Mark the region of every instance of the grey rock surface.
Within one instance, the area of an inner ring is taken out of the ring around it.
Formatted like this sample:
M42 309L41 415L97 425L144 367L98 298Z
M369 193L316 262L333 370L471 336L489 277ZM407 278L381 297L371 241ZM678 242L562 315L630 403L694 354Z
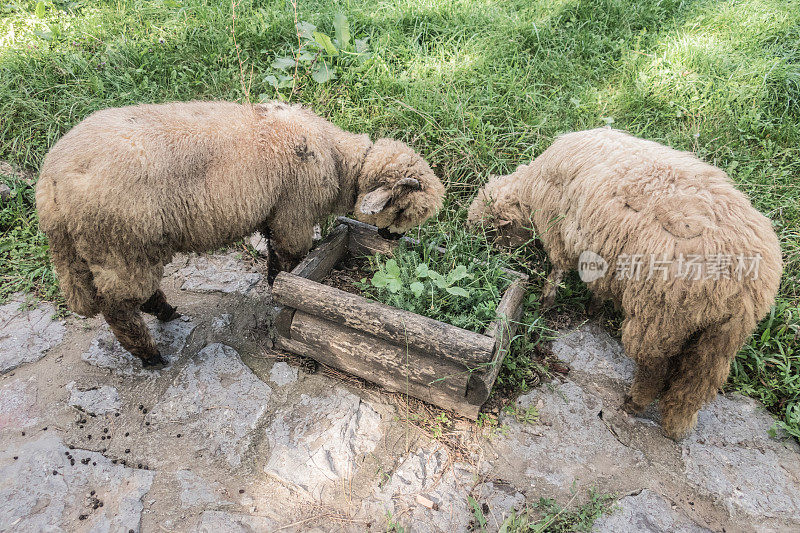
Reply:
M342 389L335 389L328 394L318 397L302 395L298 402L279 411L266 432L271 451L264 471L283 483L300 490L314 498L320 498L325 490L335 485L339 479L351 477L356 471L358 461L366 454L374 450L382 435L380 415L368 404L355 395Z
M247 293L263 278L260 273L249 271L233 253L223 255L206 255L190 257L187 265L177 271L176 277L183 280L180 288L184 290L205 293L217 292L224 293Z
M119 394L116 388L109 386L83 388L76 386L73 381L67 385L70 395L68 402L69 405L77 408L86 413L96 415L100 415L119 412L122 404Z
M128 468L112 462L98 453L80 449L70 450L56 436L44 436L36 440L0 451L0 531L94 531L98 532L139 531L143 506L142 498L150 488L153 478L153 472ZM78 460L72 465L68 454ZM86 465L79 459L89 458Z
M404 522L413 525L414 530L420 532L457 531L466 531L472 516L468 503L468 496L475 483L471 470L467 465L456 463L451 464L451 459L447 451L439 446L434 445L419 450L406 456L398 467L391 475L389 482L377 490L370 501L365 504L368 513L376 517L389 515L405 517ZM437 509L431 509L418 503L416 499L419 494L437 505Z
M211 481L207 481L189 469L181 469L174 474L181 487L180 498L181 503L184 508L207 505L208 504L220 505L226 503L230 503L222 495L223 490L218 483Z
M131 354L120 345L106 324L94 340L87 351L83 353L82 358L87 363L102 368L112 369L116 372L129 376L152 376L159 373L155 370L147 370L142 367L141 360ZM183 316L178 319L167 322L163 322L150 318L148 326L163 356L170 365L178 360L189 336L195 327L195 323L187 316Z
M248 367L243 364L237 350L222 344L216 343L203 348L181 371L148 416L156 424L179 424L196 440L206 443L213 455L221 455L231 467L242 463L242 455L250 443L248 435L268 408L272 389L256 377Z
M259 232L255 232L248 238L248 242L256 251L265 256L268 254L269 240L263 235Z
M569 364L571 369L592 374L602 374L613 379L631 381L635 370L635 363L625 355L624 350L618 340L614 339L598 324L589 322L579 327L562 333L554 340L551 346L553 354L561 360Z
M60 343L67 331L63 321L52 319L57 310L50 304L43 302L36 303L34 307L27 308L24 295L16 294L5 304L0 307L0 374L6 373L26 363L37 361L43 357L47 351Z
M297 368L293 367L282 361L274 363L270 371L269 380L279 386L284 386L293 383L297 380L298 372Z
M644 489L640 493L623 497L617 503L616 509L611 513L596 520L591 531L597 533L627 533L633 531L644 533L712 533L709 529L699 526L657 493Z
M775 422L756 401L739 395L728 397L721 395L699 413L697 427L681 444L683 462L688 480L723 504L732 515L742 512L752 517L787 517L800 523L800 448L797 443L778 430L776 438L769 436Z
M3 183L0 183L0 205L5 202L9 199L11 198L11 190L9 186Z
M530 479L531 486L541 491L556 489L567 492L577 479L583 480L605 476L624 468L636 467L644 462L644 454L621 443L609 429L601 415L604 408L603 400L589 394L572 381L546 384L519 398L516 404L523 410L533 407L539 412L539 423L534 424L520 423L511 416L503 415L502 420L508 427L508 434L499 436L496 444L502 463L507 458L514 458L516 463L508 466L514 469L522 469Z
M0 430L9 429L20 430L35 425L39 419L39 411L37 407L38 388L36 378L32 377L26 379L16 379L0 387Z
M242 513L233 513L212 510L203 512L201 518L198 528L198 533L251 533L274 530L277 526L275 521L266 517L250 515Z

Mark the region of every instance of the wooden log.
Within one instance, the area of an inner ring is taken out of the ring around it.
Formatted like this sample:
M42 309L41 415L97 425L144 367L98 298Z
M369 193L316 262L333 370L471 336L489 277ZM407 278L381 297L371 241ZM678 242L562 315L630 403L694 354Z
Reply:
M296 310L290 307L282 306L276 316L275 321L275 329L278 335L281 335L285 337L290 337L290 332L291 324Z
M513 282L505 292L496 310L498 318L493 321L485 330L485 334L496 340L494 356L492 362L481 371L473 372L470 378L467 396L470 403L482 405L488 397L502 367L503 360L508 352L522 313L522 304L526 291L527 277L519 278Z
M290 272L295 275L315 281L319 281L326 277L341 258L347 250L349 227L347 224L340 224Z
M348 363L343 369L366 367L361 373L368 372L372 374L382 373L393 376L396 381L421 384L425 387L439 390L453 397L465 397L469 371L461 365L449 360L428 356L411 347L402 347L387 341L297 310L291 325L290 338L314 348L335 354L339 359Z
M411 379L411 372L406 376L404 367L398 371L393 365L388 367L381 366L382 362L387 361L386 357L372 358L375 348L375 338L341 327L345 334L332 333L330 325L337 327L329 322L298 311L295 318L300 318L295 334L302 330L301 337L309 343L293 338L278 337L276 341L277 347L297 354L312 358L322 363L360 377L383 387L388 390L412 396L427 402L453 411L460 415L476 420L480 406L469 404L465 398L467 377L463 368L451 363L449 367L417 353L409 352L407 368L417 367L428 368L445 366L444 370L436 370L445 373L456 372L453 379L438 381L431 386ZM405 366L406 354L402 353L395 362ZM335 338L329 341L327 337L331 332ZM349 351L353 346L357 347L355 352ZM418 376L422 371L416 370Z
M471 369L492 362L495 342L493 338L386 305L287 273L283 272L277 276L272 289L273 298L279 303L389 341L399 346L405 346L407 342L422 352L460 362Z

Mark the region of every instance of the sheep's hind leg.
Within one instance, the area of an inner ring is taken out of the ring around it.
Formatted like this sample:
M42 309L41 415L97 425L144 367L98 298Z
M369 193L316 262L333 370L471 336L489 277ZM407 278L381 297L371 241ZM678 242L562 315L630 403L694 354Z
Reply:
M755 322L750 317L741 316L719 325L710 326L688 342L683 350L675 372L661 400L662 425L667 436L676 440L686 435L696 425L698 412L704 404L714 399L718 390L725 382L729 373L731 362L742 346L755 326Z
M665 316L655 316L651 318L625 319L622 328L622 340L626 353L637 363L634 379L622 409L632 414L639 413L662 394L666 386L672 363L672 359L680 350L685 338L685 333L679 329L683 324L671 322Z
M166 365L167 361L163 359L141 315L138 311L140 301L125 300L121 302L109 302L101 301L101 308L103 316L121 345L133 355L140 358L144 367L161 367Z
M141 311L157 317L157 319L163 322L167 322L178 318L182 315L177 312L176 308L168 303L165 295L161 289L158 289L146 302L141 305Z
M558 287L562 280L565 272L564 270L553 266L553 267L545 282L541 303L541 310L549 310L554 304L555 299Z

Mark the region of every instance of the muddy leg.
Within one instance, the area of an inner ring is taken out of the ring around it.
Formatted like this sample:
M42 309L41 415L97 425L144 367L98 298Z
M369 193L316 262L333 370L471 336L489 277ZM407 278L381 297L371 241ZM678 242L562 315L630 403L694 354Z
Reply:
M163 359L138 310L140 303L139 301L126 300L121 302L101 302L101 308L103 316L121 345L132 354L142 360L143 367L160 367L166 365L167 361Z
M750 317L742 316L725 323L711 326L703 331L684 348L679 364L661 401L662 425L667 436L676 440L686 435L696 425L698 412L703 405L715 398L718 390L725 382L729 374L730 364L756 324Z
M306 225L300 224L293 220L278 217L270 222L270 245L269 272L268 281L271 283L280 271L290 271L298 264L311 248L313 240L313 222ZM314 220L310 216L308 220Z
M626 352L636 363L636 369L634 379L622 409L633 414L639 413L663 393L671 370L672 360L679 352L687 337L683 324L663 315L647 317L626 318L622 326L622 342Z
M167 301L165 295L161 289L158 289L140 308L142 312L150 314L157 317L160 321L165 322L173 320L180 317L182 315L177 312L175 307L171 306Z
M542 304L541 308L543 311L548 309L553 306L559 284L560 284L563 278L565 271L554 266L547 278L543 289Z

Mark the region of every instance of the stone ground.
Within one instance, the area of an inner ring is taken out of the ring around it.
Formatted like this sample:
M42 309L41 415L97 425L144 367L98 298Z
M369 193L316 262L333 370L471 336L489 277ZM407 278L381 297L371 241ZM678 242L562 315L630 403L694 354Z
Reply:
M587 500L590 487L617 498L616 506L593 524L596 531L800 531L800 449L795 441L770 431L773 421L755 401L739 396L721 396L700 413L698 429L679 444L663 437L654 415L633 419L619 409L634 367L615 339L591 322L565 332L552 345L553 352L571 367L569 374L518 398L517 415L535 407L538 421L502 413L497 429L489 431L459 419L445 439L433 440L431 426L408 423L403 399L348 379L291 365L268 346L273 308L265 281L257 270L232 254L180 258L169 267L162 287L185 316L168 324L151 323L151 328L171 364L161 371L147 371L115 342L102 319L53 318L54 308L46 303L26 303L22 295L0 308L0 531L383 531L393 522L413 531L463 532L475 526L467 498L482 506L491 532L512 512L545 497L573 506ZM436 502L436 511L418 502Z

